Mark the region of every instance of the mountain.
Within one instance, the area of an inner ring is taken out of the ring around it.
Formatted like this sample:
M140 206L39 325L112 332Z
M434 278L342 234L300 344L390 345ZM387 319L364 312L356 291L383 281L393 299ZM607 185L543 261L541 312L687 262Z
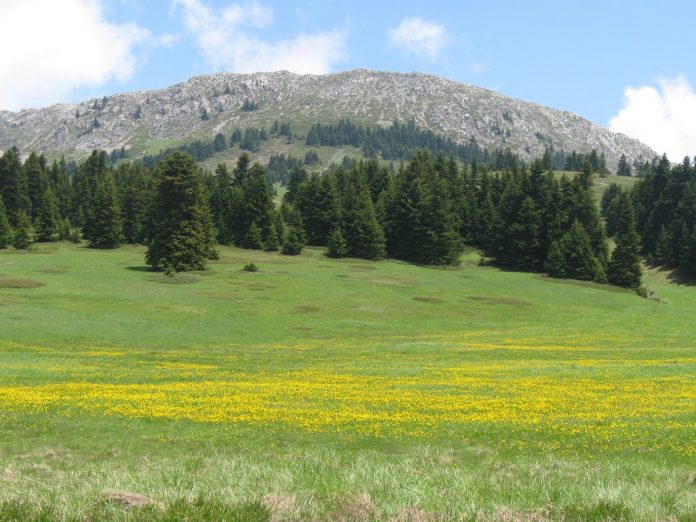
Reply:
M41 109L29 109L16 112L0 111L0 149L16 146L22 151L35 150L47 153L62 153L69 157L81 157L93 149L129 148L133 157L196 139L211 139L218 131L229 135L234 128L263 127L268 129L274 120L290 121L294 134L306 133L314 122L333 123L342 118L350 118L355 124L388 126L395 120L406 122L413 118L417 125L460 141L475 137L479 144L491 149L508 148L526 158L539 155L551 144L558 150L588 152L593 148L605 153L610 168L614 167L623 153L631 160L652 157L656 153L639 141L614 133L575 114L504 96L496 92L434 76L416 73L404 74L359 69L341 73L324 75L300 75L287 72L245 74L221 73L197 77L165 89L125 93L75 104L60 104Z

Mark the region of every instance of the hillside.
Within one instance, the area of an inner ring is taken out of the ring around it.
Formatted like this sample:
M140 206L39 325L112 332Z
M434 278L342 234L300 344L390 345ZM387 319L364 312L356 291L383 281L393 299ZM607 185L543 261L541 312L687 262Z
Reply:
M349 118L357 124L389 126L395 119L403 122L414 119L418 126L463 142L474 136L479 144L491 149L508 147L525 158L540 155L548 145L568 151L588 152L593 148L605 153L609 167L613 169L622 153L631 160L654 156L654 151L638 141L610 131L574 114L507 97L496 92L425 74L404 74L363 70L355 70L329 75L299 75L286 72L244 74L222 73L197 77L165 89L118 94L110 97L17 112L0 111L0 148L16 146L21 149L65 154L69 157L83 157L87 151L97 148L109 150L124 147L131 149L131 158L195 139L211 139L217 132L231 133L234 128L260 127L269 128L274 120L291 121L294 133L303 135L314 122L335 122L341 118ZM255 110L242 110L246 101L254 103ZM273 152L285 152L282 146Z

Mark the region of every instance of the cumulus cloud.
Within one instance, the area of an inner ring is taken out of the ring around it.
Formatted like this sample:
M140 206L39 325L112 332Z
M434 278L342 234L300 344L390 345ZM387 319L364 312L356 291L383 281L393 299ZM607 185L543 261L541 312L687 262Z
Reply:
M401 22L398 27L387 32L390 47L398 48L407 54L427 58L431 60L436 59L447 41L447 34L445 26L434 21L428 21L418 17L406 17Z
M0 109L13 110L63 101L77 88L100 86L114 79L124 81L132 76L138 61L134 48L139 44L149 42L152 38L148 31L135 24L117 24L107 21L100 0L2 0L2 14L0 18Z
M628 87L625 91L624 106L617 115L611 119L609 126L610 130L623 133L631 137L641 140L659 153L666 153L672 161L677 162L687 155L691 156L696 154L696 92L684 76L679 76L673 79L659 79L659 90L652 86Z
M323 74L331 71L335 63L345 58L346 37L343 31L336 30L309 34L302 33L291 39L271 43L254 36L253 29L267 27L273 23L273 12L271 8L256 3L247 5L230 5L219 11L215 11L199 0L173 0L173 5L181 9L185 26L194 37L208 64L216 70L230 70L236 72L247 72L286 70L306 74Z

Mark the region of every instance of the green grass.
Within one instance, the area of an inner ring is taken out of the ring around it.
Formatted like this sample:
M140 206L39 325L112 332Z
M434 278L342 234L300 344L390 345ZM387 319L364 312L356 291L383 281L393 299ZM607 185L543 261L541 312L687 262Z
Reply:
M650 272L645 280L656 299L649 300L620 289L478 266L478 253L469 251L458 269L432 269L391 261L331 260L314 248L297 257L225 248L207 272L178 276L175 282L144 270L141 246L101 252L57 243L25 252L7 250L0 253L0 520L248 520L289 519L368 520L694 520L696 516L696 335L694 287L672 283L665 272ZM259 266L259 273L242 272L249 261Z

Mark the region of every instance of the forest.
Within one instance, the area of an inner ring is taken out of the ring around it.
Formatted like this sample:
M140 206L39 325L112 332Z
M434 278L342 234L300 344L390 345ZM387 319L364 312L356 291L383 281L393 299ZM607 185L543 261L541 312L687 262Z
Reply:
M584 158L581 172L572 177L555 175L541 157L528 165L516 161L510 168L495 170L493 165L457 161L454 156L419 149L397 167L374 159L353 160L330 166L322 173L308 172L306 162L296 161L287 176L287 190L278 206L274 199L267 168L241 154L234 169L220 163L214 172L203 172L188 153L177 151L156 162L125 161L113 166L106 151L94 151L86 160L71 166L63 160L48 163L44 156L31 152L24 161L15 147L0 156L0 246L26 249L35 241L86 241L90 248L111 249L128 242L148 245L147 263L153 268L174 271L204 269L207 259L216 257L215 243L295 255L306 245L327 247L327 256L375 260L390 258L422 265L444 266L457 264L465 245L476 247L486 255L480 261L515 270L546 273L554 277L593 281L637 289L641 287L641 255L650 263L676 269L687 276L696 275L696 168L688 159L673 167L665 156L640 165L641 179L630 192L613 185L604 193L599 210L591 191L594 176L590 155Z

